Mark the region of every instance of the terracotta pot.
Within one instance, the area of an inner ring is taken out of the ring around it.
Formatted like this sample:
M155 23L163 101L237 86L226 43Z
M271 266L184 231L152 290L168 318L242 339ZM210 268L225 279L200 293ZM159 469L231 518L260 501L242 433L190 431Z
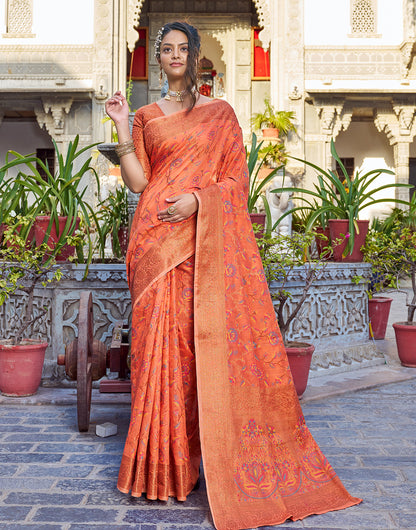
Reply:
M264 234L266 219L266 214L264 213L250 213L250 218L253 225L255 224L260 225L263 227L260 231L255 233L256 238L261 238Z
M401 364L407 367L416 367L416 323L398 322L400 323L393 323L393 327L395 332L398 354Z
M38 246L42 244L48 229L50 220L50 216L37 216L34 223L36 244ZM68 218L66 216L58 217L59 229L59 234L57 234L55 224L52 225L49 238L46 242L50 248L54 249L59 239L59 235L63 233L66 223ZM62 248L60 253L56 257L56 261L66 261L69 257L74 255L75 251L75 247L71 245L65 244ZM77 217L74 229L69 235L71 235L79 228L80 219Z
M385 337L392 299L387 297L378 297L378 296L368 300L369 326L369 332L370 338L373 338L377 340L383 340Z
M291 342L285 345L285 347L297 394L299 398L302 396L306 389L307 385L312 355L315 349L313 345L306 343Z
M29 396L35 394L40 384L45 354L48 343L32 340L27 340L20 344L12 346L7 344L0 344L0 389L3 395L15 397Z
M129 241L129 228L124 226L118 230L118 237L121 251L123 256L125 256L127 252ZM113 247L113 253L114 251L114 245Z
M368 231L369 221L367 220L358 220L359 234L355 233L353 252L344 257L342 255L346 247L348 241L345 237L349 229L349 223L347 219L329 219L329 224L331 243L338 239L344 239L341 244L338 245L333 248L333 260L337 262L363 262L363 254L360 249L364 245Z
M279 129L275 128L267 127L269 128L263 128L262 131L263 138L273 138L275 139L279 138Z

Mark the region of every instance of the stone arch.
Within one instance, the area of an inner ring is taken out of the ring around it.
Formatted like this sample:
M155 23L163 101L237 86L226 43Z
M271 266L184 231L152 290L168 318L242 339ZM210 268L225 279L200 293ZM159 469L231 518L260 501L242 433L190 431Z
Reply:
M127 29L127 44L130 51L133 51L137 37L134 27L139 25L141 12L145 0L128 0L127 15L126 19L128 24ZM270 0L252 0L256 9L260 26L263 26L262 37L263 46L266 48L269 46L271 37L270 26L271 15L270 8Z

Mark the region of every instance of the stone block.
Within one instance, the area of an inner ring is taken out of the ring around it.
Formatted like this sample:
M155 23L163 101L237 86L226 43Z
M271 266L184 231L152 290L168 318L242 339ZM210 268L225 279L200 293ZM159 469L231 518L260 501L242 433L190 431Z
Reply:
M107 436L113 436L117 434L117 425L108 421L105 423L101 423L101 425L96 425L95 429L95 433L97 436L101 436L101 438L107 438Z

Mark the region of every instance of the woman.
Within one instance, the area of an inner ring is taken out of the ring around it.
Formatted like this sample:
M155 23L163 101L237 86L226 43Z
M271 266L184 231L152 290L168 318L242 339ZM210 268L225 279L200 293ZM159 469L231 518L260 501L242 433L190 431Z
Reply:
M225 102L200 96L196 90L197 64L200 42L196 29L184 23L167 23L159 32L155 46L156 57L168 80L169 90L165 98L139 109L135 117L131 140L128 125L128 106L119 91L105 105L117 128L123 180L132 191L142 193L132 226L127 257L127 270L132 299L132 415L118 481L119 490L137 496L145 492L148 498L166 500L170 495L184 501L197 482L202 449L208 496L215 525L219 529L236 529L275 524L357 504L360 500L349 495L322 454L306 427L294 387L247 210L248 174L241 131L232 108Z

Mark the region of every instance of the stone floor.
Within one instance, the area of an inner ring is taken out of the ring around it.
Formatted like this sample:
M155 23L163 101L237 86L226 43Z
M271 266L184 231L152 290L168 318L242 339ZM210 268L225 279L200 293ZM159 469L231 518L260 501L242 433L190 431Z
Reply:
M90 431L80 435L76 421L76 393L74 389L42 387L36 395L28 398L8 398L0 395L0 528L8 530L66 530L135 528L142 530L191 530L213 528L203 479L199 490L191 494L184 504L175 501L155 502L131 498L118 492L115 485L129 419L129 395L106 395L93 391ZM386 341L377 341L377 347L385 353L386 365L346 373L312 378L301 404L310 430L351 494L362 497L364 503L346 510L311 516L302 521L285 523L275 528L284 529L416 529L416 369L401 367L397 359L392 330L388 329ZM105 422L117 423L119 434L106 438L95 436L95 426ZM394 298L391 321L403 321L403 301L399 296Z

